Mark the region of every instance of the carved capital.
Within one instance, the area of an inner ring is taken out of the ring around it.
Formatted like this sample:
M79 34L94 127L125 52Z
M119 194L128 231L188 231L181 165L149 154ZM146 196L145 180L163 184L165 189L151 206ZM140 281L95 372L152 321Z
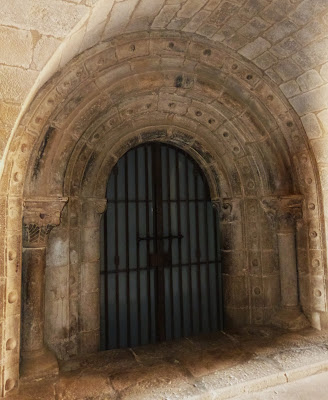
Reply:
M278 233L281 232L288 232L295 231L295 222L302 218L302 207L303 197L298 195L290 195L292 196L274 197L268 197L261 200L261 205L266 214L272 223L277 229Z
M46 247L48 236L52 228L60 224L61 213L69 198L39 198L37 199L28 199L24 200L23 221L24 228L23 233L23 246L27 248L36 247Z
M240 211L240 200L238 199L216 199L212 201L213 207L216 208L219 213L220 220L224 222L233 222L238 220L239 219Z

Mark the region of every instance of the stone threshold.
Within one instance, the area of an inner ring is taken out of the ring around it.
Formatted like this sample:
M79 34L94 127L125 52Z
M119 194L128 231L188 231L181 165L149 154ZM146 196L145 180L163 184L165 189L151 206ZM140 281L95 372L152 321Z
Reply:
M238 332L228 333L222 332L190 338L184 338L176 341L128 349L110 350L61 362L59 376L21 384L19 392L8 397L17 400L106 400L162 400L185 399L199 400L230 399L278 385L290 382L328 370L328 332L320 332L310 328L294 333L266 327L246 327Z
M215 392L211 392L204 394L196 395L192 400L210 400L218 399L222 400L231 399L238 399L240 396L250 394L280 385L292 382L317 374L328 371L328 358L327 360L297 368L269 375L264 375L256 379L252 379L248 381L235 385L218 388Z

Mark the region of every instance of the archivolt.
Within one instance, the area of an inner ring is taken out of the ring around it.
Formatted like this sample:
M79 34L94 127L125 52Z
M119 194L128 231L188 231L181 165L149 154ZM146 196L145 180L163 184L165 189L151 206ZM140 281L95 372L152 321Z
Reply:
M18 145L10 181L13 193L20 193L24 185L25 196L51 196L89 194L97 189L104 190L104 178L118 155L117 143L121 143L126 150L135 143L154 137L146 132L163 130L161 140L170 141L183 148L199 161L210 181L212 196L247 197L271 194L280 195L298 192L311 195L310 202L317 204L315 193L317 176L312 166L312 159L305 136L292 112L273 87L268 84L258 71L209 42L180 34L167 38L163 32L130 35L101 44L79 56L47 83L37 96L22 121L13 150ZM27 176L25 171L31 153Z

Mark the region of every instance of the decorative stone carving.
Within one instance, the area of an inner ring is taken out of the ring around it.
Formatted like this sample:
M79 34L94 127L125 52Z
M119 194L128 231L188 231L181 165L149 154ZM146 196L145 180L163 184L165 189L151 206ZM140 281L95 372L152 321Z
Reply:
M279 256L280 276L281 298L281 306L277 313L272 316L272 324L285 329L295 330L307 327L309 323L301 311L299 304L297 269L297 261L295 237L296 227L295 222L302 217L302 203L303 197L295 195L284 197L271 197L263 199L261 203L262 207L270 220L274 225L277 231L278 250Z
M281 197L269 197L265 198L261 201L261 205L266 214L276 228L278 232L294 232L295 228L295 221L302 219L302 206L303 198L302 196L294 195L295 196Z
M23 247L22 306L22 354L21 375L27 379L39 378L58 373L58 364L56 358L44 345L44 278L46 263L46 246L49 233L53 227L59 225L62 210L68 199L66 198L40 198L38 199L29 199L24 201L24 205L23 222L24 226Z
M46 247L48 236L52 228L60 224L61 213L69 198L54 198L56 199L47 198L43 199L28 199L24 201L23 223L24 227L23 234L23 247L27 248L40 247Z
M239 199L214 199L216 200L212 200L213 207L218 211L220 219L223 222L233 222L237 220L238 220L239 210L238 211L237 207L239 204Z

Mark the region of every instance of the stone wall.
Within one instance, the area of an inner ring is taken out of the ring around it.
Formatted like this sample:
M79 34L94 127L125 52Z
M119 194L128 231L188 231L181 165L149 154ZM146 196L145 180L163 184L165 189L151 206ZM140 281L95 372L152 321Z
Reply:
M214 149L214 159L208 162L205 173L213 181L221 179L216 188L222 197L246 198L251 203L256 195L302 193L305 199L303 224L298 227L298 263L302 303L315 326L326 326L326 263L327 153L328 22L327 0L232 0L228 1L210 0L133 0L63 1L59 0L27 1L14 0L3 4L0 11L0 32L3 44L0 59L1 104L0 109L0 155L1 159L0 204L0 334L2 338L0 386L2 395L17 385L19 360L21 247L21 226L24 190L26 195L61 196L65 191L74 197L83 178L86 183L82 196L93 196L92 177L96 170L102 184L118 154L113 159L97 158L104 143L103 134L111 131L112 145L133 131L146 127L171 126L170 137L175 135L175 129L185 130L183 142L191 146L196 159L207 158L199 144L187 138L190 132L197 133L206 149ZM246 247L249 254L248 267L254 270L272 256L273 247L263 247L260 264L254 257L258 250L251 235ZM103 41L108 41L101 47L64 67L76 55ZM52 268L67 267L67 260L52 259L50 246L48 278ZM31 156L33 166L50 173L41 173L36 183L33 179L33 169L27 167ZM64 226L57 231L64 247L66 231ZM131 38L111 41L114 37L128 33ZM74 174L74 168L85 171L85 177ZM59 306L62 293L52 293ZM256 307L261 296L249 301ZM76 145L76 153L69 159L71 148ZM250 286L259 287L255 276ZM45 90L38 90L52 77ZM245 212L253 227L251 213ZM83 69L77 68L82 59ZM106 87L101 96L96 95Z

